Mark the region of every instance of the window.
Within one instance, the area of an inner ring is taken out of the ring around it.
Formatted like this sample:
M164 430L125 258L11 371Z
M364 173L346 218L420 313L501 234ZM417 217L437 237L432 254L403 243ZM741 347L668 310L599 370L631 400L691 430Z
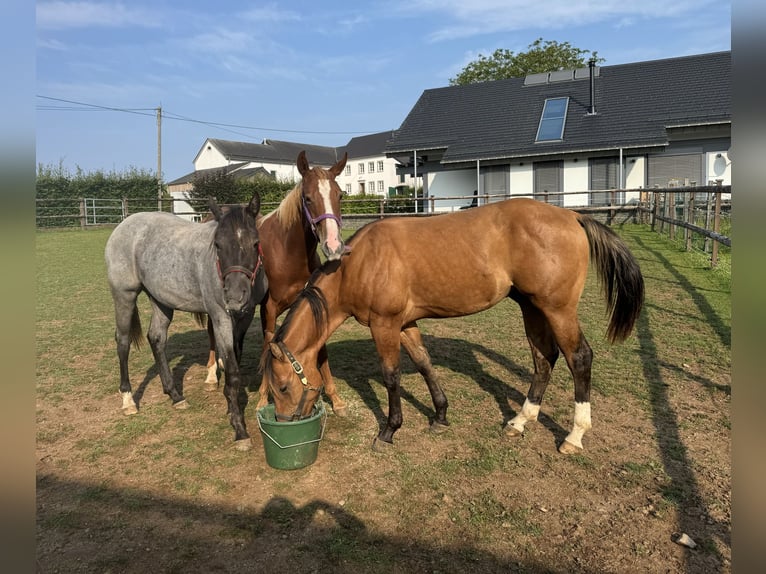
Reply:
M360 174L364 174L365 172L365 168L364 163L359 163L358 166L358 173Z
M382 180L378 180L377 186L377 190L379 193L383 193L385 192L384 181Z
M382 173L384 170L384 161L382 160L378 160L377 165L377 170Z
M481 185L482 195L498 195L502 197L489 199L492 201L500 201L510 194L510 165L502 166L481 166Z
M694 182L703 182L703 168L704 164L702 152L680 154L654 155L648 156L647 183L649 188L690 185Z
M545 161L533 163L534 179L534 191L536 199L559 206L563 204L562 196L555 193L561 191L563 163L562 161Z
M375 163L374 161L370 161L368 164L368 169L369 173L374 173L375 169Z
M555 141L563 139L563 135L568 105L568 97L562 97L558 98L550 98L546 99L540 121L536 139L537 142L546 141Z
M350 184L346 184L346 194L349 195L352 193L352 185Z
M589 160L590 174L590 190L606 190L619 189L621 186L618 180L619 174L619 157L612 157L610 158L592 158ZM611 204L612 196L612 192L598 191L591 191L590 196L590 205L595 206L603 206ZM624 193L614 194L614 201L621 204Z
M349 164L347 164L345 168L345 175L351 175L351 165Z

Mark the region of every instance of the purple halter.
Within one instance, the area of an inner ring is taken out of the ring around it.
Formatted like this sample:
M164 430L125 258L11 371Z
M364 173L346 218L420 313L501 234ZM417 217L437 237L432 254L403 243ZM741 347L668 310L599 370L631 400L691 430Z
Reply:
M311 227L312 231L318 240L316 225L320 222L325 219L331 219L335 220L338 225L339 229L342 227L342 222L341 218L331 213L325 213L313 218L306 204L305 197L302 197L302 203L305 215Z

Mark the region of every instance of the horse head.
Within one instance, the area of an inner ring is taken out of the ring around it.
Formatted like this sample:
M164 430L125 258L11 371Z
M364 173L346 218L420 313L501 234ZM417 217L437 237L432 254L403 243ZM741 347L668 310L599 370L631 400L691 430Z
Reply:
M253 288L261 266L261 252L259 235L256 222L260 207L260 198L256 192L247 206L232 206L226 211L222 210L212 198L208 202L217 224L214 236L214 246L216 253L217 270L223 289L225 306L229 313L241 314L249 311L258 302L252 300Z
M310 168L305 151L301 151L297 159L297 166L302 178L302 198L304 214L313 232L317 237L322 251L328 260L338 260L346 250L340 231L341 225L341 216L340 203L342 192L335 179L343 170L347 161L347 152L338 162L328 169L318 167Z

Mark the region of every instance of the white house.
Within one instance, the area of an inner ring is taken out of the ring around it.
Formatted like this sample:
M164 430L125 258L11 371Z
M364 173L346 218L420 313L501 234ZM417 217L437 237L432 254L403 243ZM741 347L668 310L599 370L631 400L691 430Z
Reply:
M259 143L240 142L210 138L206 139L193 161L195 171L167 183L168 191L174 199L175 211L191 220L196 218L186 201L195 175L208 170L224 169L235 177L249 175L256 169L281 181L296 182L300 180L296 162L299 152L305 151L310 164L328 167L334 164L347 152L348 158L345 171L335 179L346 194L388 195L394 193L399 186L412 184L413 178L397 174L397 160L386 156L384 151L387 140L393 135L391 131L352 138L345 147L332 147L267 139Z
M493 195L495 201L518 195L530 195L565 206L599 205L608 202L607 190L643 189L659 187L710 185L720 180L725 185L731 184L731 52L716 53L620 65L558 71L516 78L426 90L386 146L386 154L401 163L400 173L419 177L426 197L447 198L434 204L434 210L450 211L466 206L466 195ZM638 199L640 190L617 198L620 203ZM577 195L557 195L557 192L584 192Z

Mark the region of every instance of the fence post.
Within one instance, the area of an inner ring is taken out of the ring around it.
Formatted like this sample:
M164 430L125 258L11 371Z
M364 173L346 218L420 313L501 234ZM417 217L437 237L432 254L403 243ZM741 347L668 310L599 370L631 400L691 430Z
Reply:
M659 211L659 194L656 192L652 192L652 199L653 203L652 210L651 219L650 223L652 232L656 232L656 223L658 219Z
M121 205L122 219L124 219L129 215L128 210L128 202L127 197L123 197L121 200Z
M711 192L708 192L706 202L705 223L704 225L705 229L710 229L710 221L712 209L713 195ZM711 241L706 235L704 242L704 252L709 252L711 247L710 245Z
M713 231L717 234L720 232L720 221L721 199L721 193L720 189L721 185L721 180L716 180L719 190L715 192L715 206ZM717 266L718 252L718 241L714 239L712 246L711 267L715 268Z
M695 192L691 191L689 195L689 200L685 203L687 211L686 218L686 222L692 225L695 223L694 218L694 206ZM686 242L686 250L691 252L692 248L692 237L693 231L689 228L685 228Z
M85 229L87 223L86 218L87 217L86 212L85 198L80 198L79 203L79 217L81 229Z

